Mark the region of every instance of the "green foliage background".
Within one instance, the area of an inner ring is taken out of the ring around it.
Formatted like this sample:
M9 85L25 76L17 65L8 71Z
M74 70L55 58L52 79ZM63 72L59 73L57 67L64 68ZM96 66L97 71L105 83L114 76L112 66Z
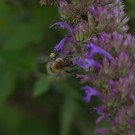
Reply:
M46 73L46 64L49 60L49 55L52 50L53 46L58 43L60 39L64 36L64 32L53 29L49 29L50 25L59 20L59 15L57 10L55 7L45 6L41 7L38 0L29 1L27 0L0 0L0 135L95 135L94 129L98 127L103 127L108 125L107 122L99 125L95 125L95 120L97 116L95 112L91 111L91 108L97 106L98 102L97 99L93 98L93 101L89 104L84 103L83 99L84 93L80 88L84 85L79 85L79 80L75 79L74 75L63 80L57 81ZM135 35L135 15L134 11L135 7L135 0L124 1L125 5L125 11L131 18L129 23L130 27L130 32Z

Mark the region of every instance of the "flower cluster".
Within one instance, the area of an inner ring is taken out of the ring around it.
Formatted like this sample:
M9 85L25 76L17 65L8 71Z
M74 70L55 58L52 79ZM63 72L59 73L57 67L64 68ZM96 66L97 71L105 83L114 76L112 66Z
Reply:
M83 74L77 74L76 77L80 79L80 83L87 83L87 86L82 87L86 94L84 98L86 102L90 102L92 97L92 96L96 96L100 99L101 103L96 109L96 110L99 115L99 117L96 121L97 124L101 122L105 119L107 119L113 127L109 129L105 128L96 130L96 134L104 134L111 133L115 135L134 135L135 131L135 77L135 63L134 65L135 57L135 38L131 35L127 33L128 29L127 23L129 19L124 12L124 8L123 4L121 0L49 0L41 0L41 4L56 4L61 16L62 22L58 22L50 27L57 26L60 28L66 28L68 31L67 35L54 47L54 52L58 52L60 57L64 58L71 55L73 56L73 63L84 70Z

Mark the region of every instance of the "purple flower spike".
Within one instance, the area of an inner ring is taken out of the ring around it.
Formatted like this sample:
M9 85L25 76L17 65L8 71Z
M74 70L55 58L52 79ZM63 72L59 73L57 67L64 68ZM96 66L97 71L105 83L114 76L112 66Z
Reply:
M55 51L59 51L64 47L65 43L67 40L68 36L67 36L61 40L54 48Z
M112 55L107 52L104 50L98 47L92 43L91 42L88 46L87 44L87 49L91 49L91 52L89 54L90 59L94 54L99 53L97 54L101 54L107 57L111 60L113 59Z
M102 129L98 129L96 130L96 134L107 134L112 132L112 130L111 129L103 128Z
M69 31L71 34L73 30L70 26L70 25L65 22L59 22L55 23L51 26L49 27L51 28L55 26L56 25L60 26L62 28L67 28L65 29L69 30Z
M94 96L99 96L100 98L101 94L101 93L95 89L88 86L83 87L83 90L85 90L86 96L85 95L84 99L86 102L90 102L91 101L91 97Z
M83 0L41 0L42 3L55 4L58 8L62 20L61 22L57 22L50 27L57 26L60 28L64 28L68 30L68 34L53 48L58 52L60 57L64 60L69 56L73 57L69 61L71 64L71 66L67 66L65 70L60 74L55 75L61 78L64 73L71 68L78 67L82 68L81 75L79 70L76 77L80 79L80 83L87 83L83 89L85 93L85 97L84 98L86 102L90 102L92 97L95 96L101 100L98 106L95 110L99 116L96 120L97 125L104 120L106 120L110 123L112 127L110 129L106 128L97 129L96 132L98 134L111 134L109 133L120 135L135 135L135 70L135 37L128 33L127 32L129 28L127 24L129 18L125 15L124 9L123 0ZM96 88L100 88L99 92ZM92 83L93 85L91 89Z

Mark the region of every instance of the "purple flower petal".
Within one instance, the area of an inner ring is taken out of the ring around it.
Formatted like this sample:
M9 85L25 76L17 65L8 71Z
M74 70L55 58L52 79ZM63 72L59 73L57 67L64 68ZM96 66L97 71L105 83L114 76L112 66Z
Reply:
M88 82L89 81L89 77L86 75L77 74L76 77L77 78L81 79L80 83Z
M55 23L51 26L49 27L51 28L55 26L56 25L60 26L61 28L65 28L69 30L69 31L71 34L73 30L70 25L65 22L59 22Z
M101 67L100 63L99 63L96 61L92 59L77 59L79 58L75 59L75 63L79 66L83 68L86 72L88 71L90 67L99 68Z
M96 124L98 124L103 120L105 119L105 115L103 114L96 120Z
M106 113L107 109L106 111L106 106L102 105L96 108L95 109L98 114L101 115L105 113Z
M90 54L89 52L89 56L90 58L94 56L93 55L97 53L100 54L101 54L107 57L111 60L113 59L112 55L107 52L104 50L98 47L92 43L91 42L88 46L87 44L87 49L91 49Z
M98 129L96 130L96 134L107 134L112 132L112 130L111 129L103 128L102 129Z
M101 94L101 93L95 89L88 86L83 87L83 90L85 90L86 96L85 95L84 99L86 102L90 102L91 101L91 97L94 96L99 96L100 98Z
M55 51L59 51L64 47L65 43L67 40L68 36L67 36L61 40L54 48Z

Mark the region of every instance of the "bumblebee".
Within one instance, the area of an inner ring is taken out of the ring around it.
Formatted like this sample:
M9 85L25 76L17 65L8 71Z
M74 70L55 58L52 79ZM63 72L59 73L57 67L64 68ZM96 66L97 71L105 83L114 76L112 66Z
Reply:
M57 58L53 61L48 63L47 68L48 73L52 75L60 76L61 74L65 72L68 73L73 73L71 72L76 71L71 68L75 66L75 64L73 64L72 57L73 56L68 56L63 59L61 58Z

